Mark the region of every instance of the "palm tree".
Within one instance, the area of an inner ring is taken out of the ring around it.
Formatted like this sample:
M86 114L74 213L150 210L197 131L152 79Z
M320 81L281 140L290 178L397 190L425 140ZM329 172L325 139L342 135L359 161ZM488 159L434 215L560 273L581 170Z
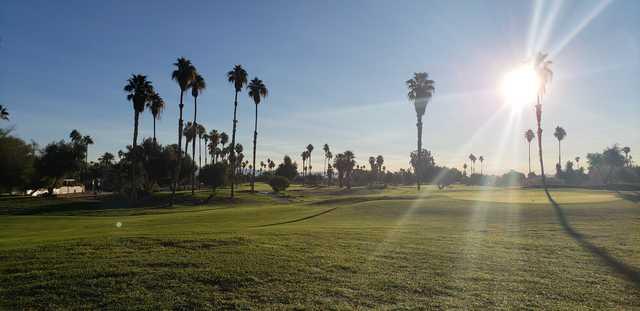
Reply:
M180 90L179 109L178 132L178 150L181 150L182 145L183 123L183 96L185 91L190 87L191 81L195 78L196 70L190 61L183 57L180 57L173 65L177 67L172 73L172 79L178 83ZM174 181L170 203L170 206L172 206L175 198L175 194L181 169L181 152L177 152L177 164L174 176Z
M192 122L188 120L183 130L183 134L185 138L185 155L188 155L188 147L190 143L194 141L196 131L194 126Z
M312 144L308 144L306 148L306 149L308 152L308 173L311 174L311 154L314 149L314 146Z
M301 153L302 162L303 162L302 168L303 166L303 176L307 175L306 174L306 166L305 164L308 157L308 150L307 152L306 150Z
M378 155L376 158L376 165L377 173L376 177L378 178L380 177L382 172L381 170L383 166L384 162L384 159L382 155Z
M463 165L464 175L466 176L467 175L466 171L468 166L467 165L465 162Z
M84 148L85 158L85 166L88 167L88 146L94 144L94 142L91 136L87 135L85 135L82 139L81 141Z
M191 90L194 101L194 111L193 124L195 128L196 133L200 138L202 133L200 132L200 128L197 123L197 99L198 95L202 93L202 92L206 87L206 83L203 77L199 74L196 71L194 77L190 82L189 87ZM195 182L195 169L192 172L192 195L194 194ZM195 142L192 146L192 157L195 164L195 154ZM198 163L201 164L201 162Z
M579 163L580 159L580 157L578 156L575 157L576 164L576 168L579 169L580 169Z
M630 165L629 153L631 152L631 148L627 146L626 146L622 148L622 151L625 155L625 162L627 166L631 166Z
M327 165L329 164L328 155L330 151L330 148L328 144L326 142L323 147L324 155L325 157L323 165L324 175L326 176Z
M0 120L4 120L8 121L9 119L9 113L6 107L0 105Z
M233 123L233 127L231 145L231 151L233 152L235 145L235 140L237 124L237 102L238 94L247 83L247 72L243 69L241 65L236 65L232 70L227 73L228 82L233 83L235 89L234 110ZM232 199L234 196L235 170L235 163L232 162L232 167L231 190L230 195Z
M531 143L532 141L535 137L533 130L529 129L525 132L525 139L527 140L528 144L528 149L529 175L531 175L531 153L530 155L531 149Z
M145 75L137 74L133 74L128 80L123 90L128 93L127 100L132 102L134 110L134 130L132 147L135 149L137 142L139 122L139 114L144 111L146 103L150 100L150 96L154 93L153 88L150 81L148 81Z
M224 159L224 152L226 143L229 141L229 135L224 132L223 131L220 135L221 152L220 153L223 161Z
M537 132L539 155L542 181L546 193L547 190L546 179L544 169L544 163L542 153L542 130L541 126L542 106L542 97L545 93L547 84L551 81L553 74L552 70L550 68L552 62L547 59L548 54L544 53L538 53L535 58L533 65L536 72L539 78L540 83L537 96L536 112Z
M469 158L472 163L471 170L471 174L474 174L475 172L475 163L477 159L477 157L475 155L471 154L470 153Z
M206 133L202 135L202 139L204 140L205 150L204 159L205 157L205 167L207 164L207 157L208 151L207 153L209 140L210 138L208 133Z
M208 136L210 140L209 149L210 154L212 158L212 163L216 163L217 161L217 155L215 152L216 149L221 140L221 136L218 132L218 131L214 129L213 131L212 129Z
M434 85L434 81L429 79L427 72L420 72L418 73L414 73L414 77L406 81L406 84L409 90L408 94L408 98L413 101L417 117L418 144L418 163L420 161L422 150L422 118L425 113L427 105L435 90ZM417 170L416 173L417 189L420 190L420 182L419 173ZM416 165L416 169L420 167L420 165Z
M202 153L201 151L202 141L207 132L205 127L201 124L197 124L196 129L196 133L198 140L198 169L202 167L201 161L202 163Z
M263 98L265 98L268 94L268 90L261 80L256 77L249 83L248 88L249 90L248 95L253 99L255 106L255 119L254 128L253 151L252 170L251 187L251 191L254 192L256 157L257 133L258 107L258 106Z
M483 175L483 166L484 158L485 157L481 156L477 159L480 161L481 168L481 172L480 175Z
M147 105L153 117L153 142L157 142L156 137L156 120L159 120L162 113L165 107L165 103L162 98L161 98L157 92L153 92Z
M562 127L558 126L557 126L555 130L554 135L558 141L559 153L559 157L558 164L560 167L562 162L561 159L561 142L566 136L567 135L565 130Z

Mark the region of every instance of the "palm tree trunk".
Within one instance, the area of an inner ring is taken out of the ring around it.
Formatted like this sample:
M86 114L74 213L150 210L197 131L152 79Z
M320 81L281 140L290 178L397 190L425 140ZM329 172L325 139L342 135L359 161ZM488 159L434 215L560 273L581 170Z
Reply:
M537 99L536 111L537 127L537 137L538 143L539 155L541 174L543 185L545 192L548 191L546 181L546 177L544 171L544 165L542 149L542 138L541 119L542 109L540 101L540 96L538 96Z
M191 175L191 185L192 195L196 194L195 193L195 181L196 165L195 148L198 128L197 125L197 97L194 97L194 115L193 124L194 134L192 144L192 160L194 167L194 168Z
M529 176L531 173L531 142L529 142L528 145L528 156Z
M177 163L176 170L174 176L174 181L170 203L169 205L172 206L175 199L175 195L181 170L182 156L181 150L182 146L182 142L183 120L182 116L183 108L183 95L185 91L181 90L180 95L179 111L178 132L178 148Z
M139 112L135 110L134 117L134 129L132 145L133 160L131 164L131 198L134 203L136 199L136 195L135 178L136 172L135 168L136 164L136 151L137 141L139 122Z
M558 164L561 169L561 162L562 164L561 157L561 140L558 140L559 154L559 159Z
M198 138L198 169L200 170L201 166L202 167L201 163L202 159L201 146L202 139L200 135ZM200 189L199 175L200 171L198 171L198 189Z
M257 129L258 109L258 104L256 104L255 107L255 118L254 129L253 150L253 157L251 186L251 190L253 193L254 189L255 178L256 164L256 154L257 134Z
M417 148L418 146L417 157L417 163L415 171L416 175L417 189L420 190L420 170L421 160L422 138L422 128L423 124L422 123L421 116L418 116L417 128L418 134L417 132L418 137Z
M154 115L153 120L153 142L155 143L157 142L156 137L156 119Z
M232 138L230 154L235 154L235 140L237 124L237 103L238 91L237 89L235 93L234 106L233 127L232 134ZM230 161L232 166L231 169L232 174L231 179L231 183L230 198L234 198L235 175L235 157L234 155L234 160Z

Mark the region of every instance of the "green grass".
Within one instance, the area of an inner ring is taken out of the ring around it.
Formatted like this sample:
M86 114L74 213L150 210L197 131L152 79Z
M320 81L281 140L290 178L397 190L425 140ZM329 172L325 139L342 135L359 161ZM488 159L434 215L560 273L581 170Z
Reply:
M210 204L195 204L210 194L202 191L193 200L188 193L181 193L180 204L171 208L161 206L165 193L135 209L118 200L0 199L0 309L408 309L640 309L640 284L636 278L640 263L640 205L632 199L638 194L566 189L551 191L573 228L581 234L582 242L571 236L560 223L554 209L541 190L457 187L442 192L428 187L421 192L408 188L338 190L334 188L291 188L286 195L277 196L267 193L267 185L260 185L258 195L240 191L237 201L224 200L222 189ZM629 271L614 265L584 243L604 252Z

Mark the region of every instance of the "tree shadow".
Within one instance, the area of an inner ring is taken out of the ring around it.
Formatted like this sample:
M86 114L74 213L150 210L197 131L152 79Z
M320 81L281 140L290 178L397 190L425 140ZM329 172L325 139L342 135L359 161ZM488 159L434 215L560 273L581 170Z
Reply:
M640 201L640 192L636 191L629 191L623 192L616 190L617 196L625 200L629 201L633 203L639 203Z
M640 271L637 269L612 256L605 250L593 244L589 241L579 232L572 227L567 218L564 211L556 201L551 196L547 189L544 190L550 202L553 206L557 217L564 231L572 238L583 248L595 256L618 273L626 278L633 283L636 287L640 288Z

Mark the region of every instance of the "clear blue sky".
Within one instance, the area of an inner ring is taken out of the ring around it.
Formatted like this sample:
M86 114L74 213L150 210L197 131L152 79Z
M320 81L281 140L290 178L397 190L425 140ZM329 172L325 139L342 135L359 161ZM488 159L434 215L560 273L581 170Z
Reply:
M169 105L158 125L160 143L176 143L178 87L170 78L172 64L179 55L191 59L209 84L199 101L199 120L207 127L231 132L233 89L225 80L225 73L236 63L242 64L252 76L263 78L272 93L260 107L258 159L280 159L285 153L297 157L308 143L315 145L314 166L320 168L322 144L329 143L335 153L351 149L363 164L370 155L383 154L388 168L408 167L408 153L416 148L415 112L406 98L405 80L415 71L427 71L436 82L436 91L424 119L424 146L434 152L437 163L460 167L470 152L487 157L487 171L498 174L510 168L526 170L526 146L522 133L534 125L533 109L514 114L497 91L501 75L522 62L533 49L552 52L555 75L546 97L543 123L546 160L554 164L558 146L552 135L554 126L561 125L569 132L563 144L563 158L571 159L616 143L630 146L637 161L640 156L640 1L318 1L10 1L0 4L0 103L9 107L15 135L43 144L64 138L75 128L94 137L96 144L90 148L90 160L106 151L115 152L131 142L133 113L122 89L130 73L146 73ZM253 128L253 106L245 94L241 94L238 140L249 150ZM152 119L147 112L141 120L141 136L152 135ZM193 112L191 96L187 97L185 116L190 119Z

